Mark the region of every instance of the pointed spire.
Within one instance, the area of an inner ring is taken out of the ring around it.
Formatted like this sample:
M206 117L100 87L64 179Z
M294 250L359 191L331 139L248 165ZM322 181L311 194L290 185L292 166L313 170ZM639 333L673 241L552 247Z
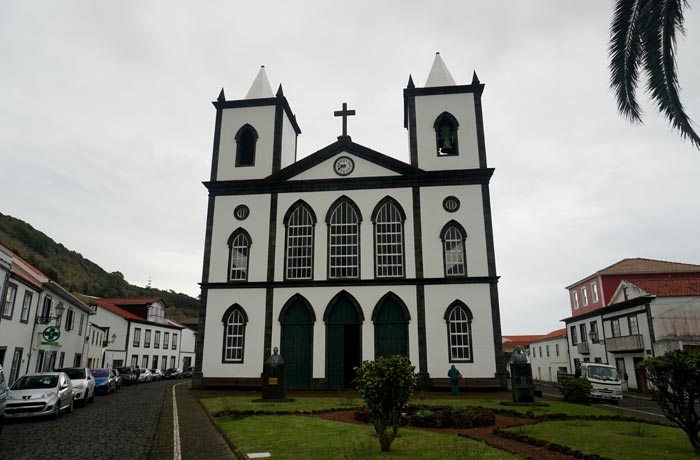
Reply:
M475 85L480 84L480 81L476 73L476 71L473 72L472 85Z
M456 82L447 68L441 57L439 52L437 52L427 80L425 86L425 87L446 86L455 86Z
M222 88L219 95L217 99L217 101L221 102L225 102L226 98L225 100L224 88L222 86Z
M278 90L276 94L276 97L284 97L283 88L282 90L282 86L280 83Z
M245 98L245 99L249 99L266 98L273 97L273 93L269 82L265 72L265 67L262 65L252 85Z
M415 88L415 85L412 79L412 75L410 74L409 73L409 78L407 86L407 88Z

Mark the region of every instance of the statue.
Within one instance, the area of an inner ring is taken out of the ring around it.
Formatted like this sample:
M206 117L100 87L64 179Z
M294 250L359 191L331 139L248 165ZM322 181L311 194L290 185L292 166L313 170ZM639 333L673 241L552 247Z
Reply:
M512 386L513 402L525 402L530 403L534 402L534 389L531 365L527 362L527 358L521 346L517 346L511 358L510 369L511 367L511 380Z
M262 398L253 402L284 402L293 401L293 399L287 399L285 393L285 378L286 374L285 363L277 347L274 347L272 355L265 362L263 371L262 394Z

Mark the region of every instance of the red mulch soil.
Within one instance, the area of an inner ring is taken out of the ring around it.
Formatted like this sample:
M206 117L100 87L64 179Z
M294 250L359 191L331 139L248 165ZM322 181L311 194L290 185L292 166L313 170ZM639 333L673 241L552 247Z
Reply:
M420 428L425 430L447 434L461 435L475 439L486 443L494 447L517 454L529 459L536 460L576 460L576 457L571 456L512 440L501 438L493 433L494 428L503 428L534 423L531 419L511 417L496 415L496 422L494 426L466 429L448 429ZM348 423L365 424L354 419L354 410L321 413L317 416L324 419Z

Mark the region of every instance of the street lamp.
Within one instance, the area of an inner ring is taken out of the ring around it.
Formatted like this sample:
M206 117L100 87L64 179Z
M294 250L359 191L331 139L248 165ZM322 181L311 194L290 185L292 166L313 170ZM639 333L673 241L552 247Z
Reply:
M55 316L38 316L35 322L38 324L49 324L50 322L55 320L57 325L60 325L60 322L65 309L63 302L59 302L55 309Z

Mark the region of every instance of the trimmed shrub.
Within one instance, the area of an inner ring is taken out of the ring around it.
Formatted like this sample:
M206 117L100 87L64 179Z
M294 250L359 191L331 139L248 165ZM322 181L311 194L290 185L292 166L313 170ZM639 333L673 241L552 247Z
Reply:
M592 388L592 384L587 380L583 378L570 379L565 383L561 390L564 398L567 402L586 404L588 404L590 400L590 396Z

